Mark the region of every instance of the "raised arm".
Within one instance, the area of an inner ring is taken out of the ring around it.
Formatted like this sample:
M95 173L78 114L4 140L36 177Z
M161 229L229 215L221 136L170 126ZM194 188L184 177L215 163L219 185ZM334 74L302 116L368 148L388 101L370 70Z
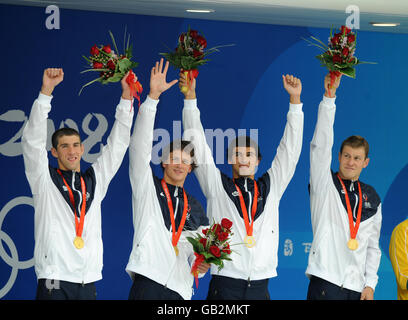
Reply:
M133 190L144 187L143 178L151 174L150 165L153 140L153 133L156 110L160 95L174 85L179 80L174 80L168 83L166 79L169 62L167 61L163 67L163 58L160 62L156 62L155 66L151 69L150 84L150 91L145 101L140 107L131 138L129 150L129 156L130 178Z
M41 175L48 171L48 157L46 148L47 136L47 125L48 113L50 112L51 108L52 93L56 86L63 81L64 74L63 69L55 68L49 68L44 70L42 82L41 91L38 97L34 102L30 114L29 119L23 131L22 140L23 157L24 161L26 175L33 194L37 192L39 185L39 179Z
M208 198L218 193L223 188L219 171L215 164L213 157L212 152L207 143L203 127L200 118L200 111L197 107L197 102L195 89L197 80L193 79L190 84L186 82L185 74L180 73L180 79L179 83L180 89L183 85L189 89L184 93L183 124L184 130L183 139L192 142L194 146L194 155L198 166L194 171L204 194Z
M131 109L131 99L130 90L126 80L129 73L121 80L122 90L122 95L119 103L116 108L115 121L108 138L107 139L107 144L104 146L101 154L93 165L98 183L97 185L101 190L102 197L104 196L111 180L114 176L119 168L129 145L130 137L130 133L134 112L132 107Z
M279 199L283 194L293 175L301 152L303 135L303 117L302 104L300 99L302 88L301 80L290 75L287 75L282 77L283 85L290 97L290 102L289 111L287 115L287 122L285 127L283 136L278 147L276 155L268 172L273 182L271 187Z
M333 86L330 86L330 76L328 73L324 80L325 93L318 109L318 117L314 133L310 147L310 189L312 193L319 187L324 188L331 179L331 174L330 170L332 157L332 149L334 136L333 129L336 108L335 101L337 88L339 87L341 76L336 78Z

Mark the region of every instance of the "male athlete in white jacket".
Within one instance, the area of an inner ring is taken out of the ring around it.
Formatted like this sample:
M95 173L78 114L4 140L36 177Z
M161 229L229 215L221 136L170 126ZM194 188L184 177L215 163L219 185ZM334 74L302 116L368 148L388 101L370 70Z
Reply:
M192 160L193 153L187 141L172 142L169 150L163 150L162 157L163 178L160 179L153 174L150 164L152 151L154 122L160 95L178 81L165 82L168 68L168 61L163 67L163 58L152 68L150 82L150 91L145 101L140 107L135 123L129 149L130 167L129 171L132 190L133 224L134 228L133 246L126 269L133 281L129 296L130 300L172 300L191 299L192 294L193 276L191 272L191 267L194 260L194 252L191 244L186 240L186 236L191 236L209 223L201 204L183 188L186 177L194 169L195 165ZM202 263L198 269L202 276L209 268L208 264Z
M107 191L110 182L119 168L129 144L133 113L129 88L124 78L121 83L123 88L122 97L116 109L115 122L100 156L87 170L81 171L80 163L84 148L77 131L69 128L63 128L56 131L52 138L52 155L57 158L58 168L49 167L46 147L48 114L51 110L52 91L63 79L64 74L62 69L49 68L44 71L41 91L32 108L29 119L23 131L22 143L25 172L33 195L35 212L34 225L35 246L34 250L35 270L38 280L37 299L95 299L96 295L94 283L102 278L103 250L101 231L101 203Z
M310 280L307 299L366 300L372 300L375 287L378 280L377 272L380 263L381 253L379 242L382 216L381 211L381 201L374 188L360 181L359 177L362 171L369 163L368 153L369 149L367 141L359 136L352 136L343 141L339 154L339 170L336 174L331 169L333 138L333 127L336 108L335 103L336 93L341 77L336 78L333 86L329 88L331 76L327 75L324 81L325 92L318 111L318 118L310 149L310 196L311 216L313 232L313 241L310 251L308 265L306 273Z
M220 171L215 165L211 150L207 144L198 109L195 91L195 79L189 86L181 73L180 85L186 85L189 89L185 96L183 114L184 138L190 140L194 143L198 167L195 172L203 192L207 199L207 211L210 219L219 222L223 218L227 218L233 222L233 234L231 244L242 244L234 246L231 256L232 261L226 261L223 269L219 273L216 266L211 268L212 277L207 299L232 299L236 300L255 299L260 300L269 299L268 284L269 278L277 276L276 269L278 263L279 225L279 202L294 173L301 152L303 129L303 115L300 97L302 87L300 79L288 75L283 77L283 86L290 96L289 111L287 115L287 123L275 157L269 170L256 180L254 179L255 169L261 159L259 148L249 139L244 136L242 145L241 138L236 139L229 147L229 162L232 168L233 177L231 178ZM216 112L211 108L215 116Z

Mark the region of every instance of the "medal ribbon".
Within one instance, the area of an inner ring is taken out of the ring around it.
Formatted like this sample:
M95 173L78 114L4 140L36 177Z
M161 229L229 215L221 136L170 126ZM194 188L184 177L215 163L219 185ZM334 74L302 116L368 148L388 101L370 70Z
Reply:
M246 232L248 236L252 236L253 232L253 227L254 219L257 208L257 202L259 194L259 193L256 181L254 179L254 194L252 207L251 212L251 224L249 224L248 212L245 203L242 193L238 186L234 183L239 196L241 208L242 211L245 224Z
M70 201L74 209L75 225L76 235L77 237L81 237L82 235L84 223L85 214L86 202L86 188L84 180L81 175L80 178L81 183L82 199L82 203L81 207L80 218L77 217L77 213L75 203L74 196L72 190L68 184L67 183L60 170L58 168L57 171L60 175L62 178L64 183L68 190L69 194Z
M346 203L349 221L350 235L351 239L355 239L358 231L361 219L362 207L362 194L361 187L359 181L357 181L359 193L359 203L357 215L356 223L354 226L353 220L353 216L351 208L350 201L347 190L344 183L340 177L338 173L337 176L342 186L345 196Z
M175 219L173 206L171 198L166 182L162 178L161 182L167 201L168 206L170 214L172 229L172 243L173 247L176 247L184 227L187 215L188 203L187 196L185 190L183 189L184 202L184 206L182 216L178 230L176 233Z

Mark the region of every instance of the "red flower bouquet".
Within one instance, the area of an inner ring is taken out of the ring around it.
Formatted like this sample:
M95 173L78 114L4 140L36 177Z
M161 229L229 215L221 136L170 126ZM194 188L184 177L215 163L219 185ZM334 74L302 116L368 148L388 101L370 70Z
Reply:
M192 244L196 259L192 267L191 271L195 278L196 286L198 288L198 266L203 262L217 265L220 271L224 266L223 260L231 260L230 256L231 252L229 240L231 235L233 234L231 230L232 222L226 218L222 219L220 224L214 222L209 228L202 230L202 234L197 234L196 238L187 237L187 240Z
M198 77L198 67L205 64L210 60L205 58L210 54L220 50L217 49L224 46L219 46L204 50L207 46L207 42L204 36L197 31L189 28L187 32L183 32L178 39L178 44L174 52L164 53L159 53L169 61L171 65L185 73L188 82L192 79ZM181 92L187 92L188 88L186 87L182 87Z
M110 45L94 45L90 50L90 57L82 56L87 62L90 67L80 73L93 72L99 72L99 77L83 85L79 93L80 94L85 87L95 82L99 82L103 84L107 84L113 82L120 82L129 70L130 72L126 80L130 86L132 95L133 96L138 99L140 105L140 95L143 89L140 83L135 81L135 76L131 69L138 66L138 62L131 61L132 55L132 45L129 45L130 35L128 35L124 54L120 54L116 44L115 39L111 31L109 32L115 51L113 51ZM124 39L126 39L126 31L125 33Z
M311 44L321 49L323 53L315 57L321 62L321 65L326 67L330 70L331 85L333 85L335 78L343 74L352 78L355 78L355 70L354 66L360 64L376 64L369 62L365 62L358 59L354 55L356 49L357 37L355 33L350 29L345 26L341 26L339 32L333 35L333 30L331 30L329 40L327 45L320 40L312 36L311 39L315 41L304 39Z

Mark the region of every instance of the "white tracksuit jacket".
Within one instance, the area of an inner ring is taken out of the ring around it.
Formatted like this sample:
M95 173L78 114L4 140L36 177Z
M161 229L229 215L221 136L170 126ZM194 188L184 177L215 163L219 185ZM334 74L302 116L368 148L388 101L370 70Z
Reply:
M178 293L185 300L191 299L193 291L192 287L194 279L191 273L191 265L195 258L192 246L187 240L185 236L195 236L196 232L200 232L204 226L208 226L208 220L200 203L186 192L188 200L188 213L184 228L178 243L179 255L175 255L171 240L172 236L171 230L166 227L166 221L170 226L168 209L165 196L160 183L160 179L153 175L150 165L152 150L155 116L159 100L154 100L147 96L146 100L140 107L135 123L129 149L130 166L129 171L132 190L132 200L134 235L132 249L126 269L127 273L133 278L136 272ZM183 193L182 188L167 184L172 198L177 229L177 221L181 219ZM174 192L178 193L179 200Z
M324 96L319 106L317 123L310 148L310 202L313 233L313 241L310 251L306 274L309 278L312 274L344 288L360 292L367 286L375 289L378 279L377 273L380 262L381 254L379 243L382 216L380 198L372 187L360 181L363 195L362 214L361 222L356 238L359 244L357 250L353 251L347 248L347 243L350 238L348 215L342 188L335 173L330 170L332 157L333 135L333 127L336 109L335 98L328 98ZM348 191L353 210L354 222L358 205L358 188L355 182L348 180L343 180Z
M68 193L60 176L56 173L56 169L49 166L46 147L47 137L47 122L48 114L51 110L51 97L41 94L34 102L29 119L23 131L22 143L25 171L33 196L35 213L34 224L35 250L34 248L35 270L38 279L53 279L79 283L89 283L102 279L103 255L103 248L101 232L101 203L107 191L110 182L120 166L129 144L133 112L130 112L131 105L130 101L121 99L116 109L115 122L101 154L88 170L81 172L87 187L87 198L91 199L87 205L82 236L86 245L80 251L74 247L73 241L76 235L75 228L74 212L70 204ZM75 188L75 178L78 183L79 173L72 173L73 194L80 193L80 188ZM70 172L65 171L63 175L70 179Z
M260 196L258 200L258 207L252 232L256 242L255 248L248 248L244 245L237 245L232 248L231 261L225 261L225 266L219 273L217 267L212 266L211 273L238 279L251 280L258 280L270 278L277 275L276 269L278 262L279 226L279 202L294 173L301 152L303 129L303 117L302 104L290 104L285 130L270 169L257 181L260 191ZM203 128L200 119L200 112L197 106L197 100L185 100L183 112L184 139L193 141L195 148L195 153L198 163L198 167L195 172L203 192L207 199L207 211L210 221L220 222L222 218L229 218L233 223L231 244L243 243L246 233L245 225L242 215L239 199L232 179L221 173L214 163L212 152L206 142ZM252 207L253 190L253 183L251 179L240 178L236 181L242 193L248 209Z

